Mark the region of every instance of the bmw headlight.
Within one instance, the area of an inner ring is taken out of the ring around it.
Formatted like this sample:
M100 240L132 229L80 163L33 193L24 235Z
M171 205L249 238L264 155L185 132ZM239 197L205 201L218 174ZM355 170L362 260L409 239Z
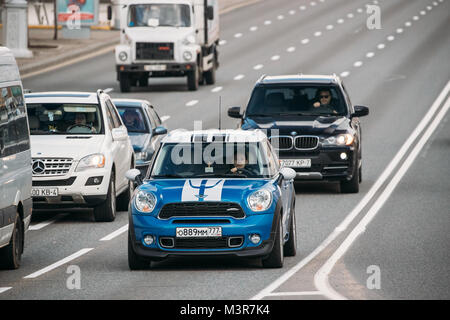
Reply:
M189 61L191 61L192 57L192 53L189 51L185 51L184 50L183 55L184 60Z
M148 155L148 153L146 152L137 152L135 153L136 157L136 161L145 161L147 159Z
M333 136L326 138L323 141L323 145L337 146L341 146L346 145L348 146L353 144L354 140L354 136L350 134L340 134L342 135Z
M248 205L251 210L257 212L263 211L267 210L270 206L272 202L272 193L269 191L264 189L260 189L250 194L247 199Z
M85 157L80 160L75 171L77 172L90 169L100 168L104 168L105 164L105 156L102 154L93 154Z
M136 195L134 199L135 207L136 207L138 211L145 213L151 213L154 209L156 205L157 201L156 197L153 193L141 191L139 191Z
M127 60L128 56L126 52L124 51L123 51L119 53L118 56L119 60L123 62Z

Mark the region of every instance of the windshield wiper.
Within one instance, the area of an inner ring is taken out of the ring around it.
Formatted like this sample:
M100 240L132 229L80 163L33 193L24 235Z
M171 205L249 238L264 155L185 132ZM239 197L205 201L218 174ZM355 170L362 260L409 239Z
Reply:
M185 178L185 177L180 175L174 174L167 174L165 175L152 175L151 178Z
M249 114L246 116L251 117L271 117L275 115L271 114Z
M210 177L224 178L229 177L237 177L248 178L248 176L244 174L234 173L222 174L210 173L208 174L204 174L196 175L195 178Z

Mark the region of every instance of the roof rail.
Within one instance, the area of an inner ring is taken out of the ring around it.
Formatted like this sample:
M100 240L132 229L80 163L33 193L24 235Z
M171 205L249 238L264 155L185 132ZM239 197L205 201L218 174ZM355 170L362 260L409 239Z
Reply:
M262 82L267 75L265 74L263 74L257 81L257 83Z

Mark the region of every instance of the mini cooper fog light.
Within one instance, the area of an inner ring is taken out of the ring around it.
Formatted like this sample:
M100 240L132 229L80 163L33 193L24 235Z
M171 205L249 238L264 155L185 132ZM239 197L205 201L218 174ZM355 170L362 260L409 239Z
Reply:
M146 235L144 238L144 242L146 245L150 245L153 244L154 240L154 237L151 235Z
M254 234L250 235L250 241L254 244L258 244L260 242L261 238L259 234Z
M347 153L343 152L340 154L340 158L343 160L347 160L348 156L347 157Z

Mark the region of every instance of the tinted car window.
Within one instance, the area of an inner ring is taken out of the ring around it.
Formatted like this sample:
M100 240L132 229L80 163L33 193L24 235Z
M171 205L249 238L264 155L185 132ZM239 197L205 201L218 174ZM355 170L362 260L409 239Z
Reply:
M315 116L326 115L347 115L347 110L342 95L335 85L326 86L289 84L285 85L281 85L257 86L253 92L246 111L248 116L255 115L276 115L281 113L309 115Z
M127 128L128 132L145 133L149 132L148 126L141 108L117 107L118 110L124 124Z

